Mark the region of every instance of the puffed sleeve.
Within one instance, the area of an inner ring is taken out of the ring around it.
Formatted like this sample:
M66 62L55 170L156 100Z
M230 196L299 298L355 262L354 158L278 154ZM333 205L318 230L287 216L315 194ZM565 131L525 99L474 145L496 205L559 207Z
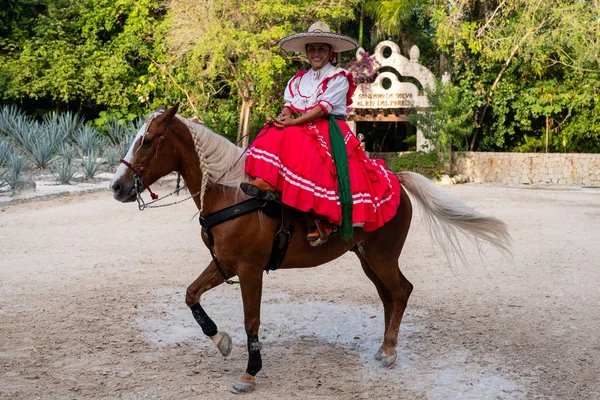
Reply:
M325 111L326 115L330 113L335 109L340 110L345 110L347 103L347 97L349 86L348 78L342 73L341 73L322 83L325 89L323 93L318 98L318 102L317 106L321 107Z
M295 76L289 80L284 92L284 107L291 107L292 102L294 97L291 89L293 82L296 77Z

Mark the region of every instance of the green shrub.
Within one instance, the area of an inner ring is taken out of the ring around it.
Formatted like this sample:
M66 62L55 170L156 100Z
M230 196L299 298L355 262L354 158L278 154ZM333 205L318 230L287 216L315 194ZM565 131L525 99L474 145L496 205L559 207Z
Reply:
M418 173L431 178L439 179L446 171L443 164L438 157L437 153L433 152L426 153L422 152L409 152L411 153L406 153L392 160L391 166L392 172L409 171Z

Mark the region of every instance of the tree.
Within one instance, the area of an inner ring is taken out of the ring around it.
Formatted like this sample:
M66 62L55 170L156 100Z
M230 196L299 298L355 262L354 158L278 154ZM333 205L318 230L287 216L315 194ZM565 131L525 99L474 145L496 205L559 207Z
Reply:
M319 19L325 20L331 27L353 18L353 10L356 0L314 0L306 1L262 0L251 2L240 0L208 0L200 2L193 0L171 1L165 32L171 57L166 63L175 71L179 71L187 83L181 85L186 92L194 92L196 85L216 98L239 98L241 105L239 121L238 140L248 132L250 108L254 107L263 122L265 117L274 115L282 104L281 99L284 86L291 73L290 62L301 60L303 56L284 54L277 46L278 41L287 35L299 31L305 31L312 22ZM214 105L214 100L205 98L205 111ZM196 107L191 101L189 96L188 107Z
M505 0L492 2L472 1L441 3L436 6L433 18L436 28L436 43L440 50L453 54L452 61L454 80L465 90L477 93L472 102L478 124L471 137L470 150L480 147L489 149L518 146L527 131L548 136L555 128L568 130L574 114L586 113L589 105L567 101L589 93L589 87L597 88L600 65L598 61L600 27L597 13L599 2L594 0L595 9L588 1L572 0ZM583 79L584 86L576 83L575 76ZM574 151L574 147L561 147L562 151ZM531 99L537 95L537 102Z

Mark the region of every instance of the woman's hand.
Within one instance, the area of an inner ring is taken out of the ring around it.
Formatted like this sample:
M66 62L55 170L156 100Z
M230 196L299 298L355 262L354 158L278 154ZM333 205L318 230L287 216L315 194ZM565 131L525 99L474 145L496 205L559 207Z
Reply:
M277 128L282 129L286 127L292 126L296 125L296 120L289 115L283 115L283 113L282 113L275 119L274 124Z

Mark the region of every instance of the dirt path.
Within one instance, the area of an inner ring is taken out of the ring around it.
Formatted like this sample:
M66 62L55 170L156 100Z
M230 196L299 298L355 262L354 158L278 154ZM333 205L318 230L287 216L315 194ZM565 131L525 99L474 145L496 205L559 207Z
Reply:
M468 185L444 188L480 211L506 220L514 240L514 260L507 260L489 248L483 251L485 262L481 263L474 248L467 246L472 265L449 267L441 251L434 247L417 213L400 262L402 270L415 287L400 333L398 362L394 369L380 369L372 358L383 336L382 308L375 291L351 253L319 269L274 272L265 277L261 333L264 364L256 391L244 399L319 398L344 399L551 399L600 398L600 337L598 333L600 313L600 192L592 190L530 190ZM118 204L106 193L1 207L0 218L0 399L232 399L228 388L245 368L246 356L240 288L223 285L205 294L202 303L221 329L230 333L235 341L232 355L225 360L201 333L184 302L185 289L209 262L209 254L199 241L199 228L192 204L139 213L134 204Z

